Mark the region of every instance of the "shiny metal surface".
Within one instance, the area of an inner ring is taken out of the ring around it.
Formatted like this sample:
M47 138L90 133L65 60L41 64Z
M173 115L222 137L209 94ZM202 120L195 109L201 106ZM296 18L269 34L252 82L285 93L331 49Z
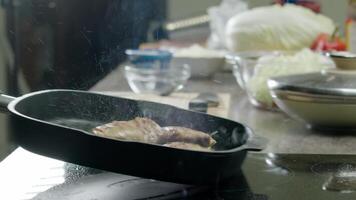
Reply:
M272 93L279 97L278 98L286 100L302 102L319 103L340 104L355 104L356 100L356 97L349 97L345 98L344 96L324 95L316 94L312 94L296 91L275 89Z
M307 94L313 97L313 95L325 95L340 99L340 101L345 100L356 97L356 74L348 73L339 73L330 71L332 72L314 73L285 76L281 77L271 78L268 83L269 87L273 90L283 91L290 92L297 92ZM317 96L316 100L322 98L321 96Z
M295 75L273 78L268 81L268 85L271 90L271 94L275 102L279 107L283 111L293 118L300 120L306 123L309 127L321 129L353 129L353 132L356 127L356 76L352 74L326 73L309 73L311 74Z
M330 52L326 54L331 57L337 66L338 68L346 70L352 70L356 69L356 54L354 54L350 52Z
M8 112L7 107L7 106L11 101L15 99L14 97L7 95L1 93L1 90L0 93L0 112Z
M201 93L196 97L189 102L188 108L195 111L202 112L206 113L209 106L210 107L217 107L219 104L219 98L217 95L217 94L209 92L203 92L205 93Z
M193 28L193 27L201 25L206 24L210 21L210 19L209 15L202 15L200 16L192 17L185 19L167 23L163 26L168 30L166 31L178 31L184 29Z
M341 129L345 130L349 129L354 132L356 128L356 104L354 103L350 104L346 103L337 103L310 101L301 101L295 100L295 96L293 99L291 97L285 98L278 96L278 93L274 93L273 96L274 100L279 107L290 116L294 118L305 122L309 126L324 129Z

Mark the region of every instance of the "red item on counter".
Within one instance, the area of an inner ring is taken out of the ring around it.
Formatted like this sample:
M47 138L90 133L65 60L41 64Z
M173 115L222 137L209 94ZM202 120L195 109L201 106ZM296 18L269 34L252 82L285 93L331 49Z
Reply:
M344 51L346 50L346 46L345 42L340 39L341 38L334 36L330 36L329 34L321 33L323 34L319 34L312 44L311 47L312 50L321 51L333 51L331 50L340 51Z
M315 12L316 13L320 13L321 11L321 5L318 1L308 0L275 0L275 3L283 5L286 3L291 3L308 8Z

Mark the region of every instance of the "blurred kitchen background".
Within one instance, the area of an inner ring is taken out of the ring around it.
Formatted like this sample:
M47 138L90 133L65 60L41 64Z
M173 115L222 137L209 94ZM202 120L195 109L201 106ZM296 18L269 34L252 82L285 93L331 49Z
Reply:
M220 4L221 0L150 0L140 6L136 6L133 0L88 0L84 1L76 0L1 0L2 6L0 13L0 90L16 96L32 91L49 88L89 89L125 59L124 50L128 48L136 48L143 42L153 42L158 39L170 38L179 41L204 41L209 35L209 23L203 23L193 29L172 30L167 32L165 25L193 17L200 17L195 20L202 22L206 19L207 8ZM319 0L322 13L334 20L343 33L347 13L348 0ZM6 132L5 114L0 114L0 152L6 148L4 141L8 140ZM272 0L247 0L250 8L272 4ZM123 27L127 27L119 34L114 24L119 24ZM119 47L114 43L120 43Z

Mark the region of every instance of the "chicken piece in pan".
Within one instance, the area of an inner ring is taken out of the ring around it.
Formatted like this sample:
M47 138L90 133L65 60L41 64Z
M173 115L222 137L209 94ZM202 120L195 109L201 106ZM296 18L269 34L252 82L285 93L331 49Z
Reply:
M114 121L110 123L99 126L93 129L94 134L105 137L121 140L136 141L140 142L153 143L157 143L159 136L163 134L163 131L159 125L151 119L145 118L136 117L135 119L127 121Z
M190 143L199 145L203 147L209 147L213 146L216 142L211 136L203 132L183 127L171 126L169 127L164 127L163 130L165 130L165 133L161 135L158 139L158 143L160 144L164 144L174 142L179 142Z
M127 121L114 121L110 123L99 126L93 129L93 133L97 135L114 139L123 140L142 142L155 144L159 144L171 147L190 149L196 149L194 150L203 149L207 150L211 148L216 142L211 136L203 132L194 130L187 128L175 126L167 127L160 127L157 123L150 119L137 117L135 119Z

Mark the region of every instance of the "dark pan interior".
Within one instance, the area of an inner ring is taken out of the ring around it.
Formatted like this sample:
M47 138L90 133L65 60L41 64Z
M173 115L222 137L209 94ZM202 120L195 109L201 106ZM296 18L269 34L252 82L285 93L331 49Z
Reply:
M132 100L93 93L77 91L55 90L57 91L46 91L28 96L17 103L14 109L24 115L33 118L72 128L83 130L91 134L91 129L101 124L107 123L116 120L130 120L136 117L148 117L155 121L162 126L179 126L186 127L212 134L217 143L214 148L216 150L227 150L238 147L245 143L248 137L248 130L242 125L236 122L229 120L200 113L188 111L167 105L150 102Z

